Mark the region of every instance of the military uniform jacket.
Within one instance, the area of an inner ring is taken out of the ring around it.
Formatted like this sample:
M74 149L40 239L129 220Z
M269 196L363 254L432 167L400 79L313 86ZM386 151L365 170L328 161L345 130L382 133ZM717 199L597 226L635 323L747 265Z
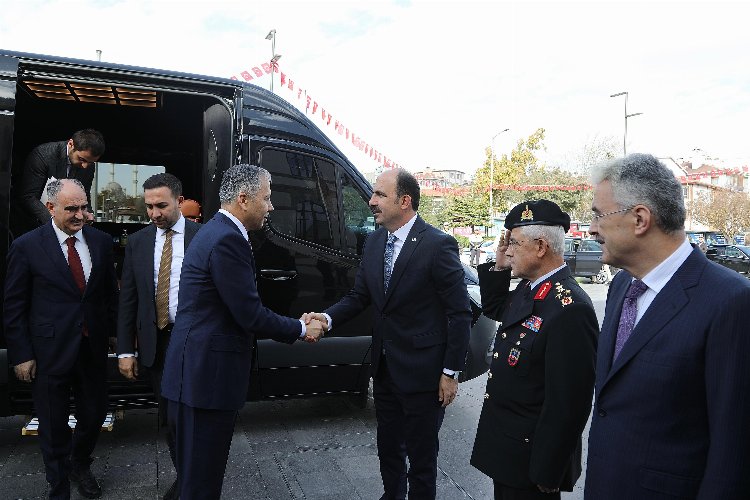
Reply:
M591 301L565 267L530 291L528 280L522 280L514 291L509 291L510 271L491 271L493 263L478 266L484 315L500 322L494 345L494 351L471 460L473 466L502 484L519 489L536 489L537 484L570 492L581 473L581 436L591 410L595 375L598 323Z

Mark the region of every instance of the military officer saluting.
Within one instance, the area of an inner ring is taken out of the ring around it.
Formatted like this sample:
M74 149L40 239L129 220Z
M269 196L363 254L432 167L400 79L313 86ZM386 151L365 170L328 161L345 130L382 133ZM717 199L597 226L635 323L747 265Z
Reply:
M573 278L564 262L564 235L570 225L570 218L554 202L539 200L519 204L510 211L505 222L506 231L500 239L496 253L497 262L478 266L484 314L500 322L494 345L494 352L470 464L494 479L495 499L560 499L560 490L571 491L581 472L581 436L591 410L598 331L598 324L591 300ZM511 274L523 280L510 292Z

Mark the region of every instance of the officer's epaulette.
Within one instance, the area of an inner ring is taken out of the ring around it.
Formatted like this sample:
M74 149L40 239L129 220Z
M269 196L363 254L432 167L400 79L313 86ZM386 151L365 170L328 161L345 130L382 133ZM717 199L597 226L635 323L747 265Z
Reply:
M555 284L556 295L555 296L561 303L563 307L564 307L572 303L573 301L570 290L565 288L557 281Z

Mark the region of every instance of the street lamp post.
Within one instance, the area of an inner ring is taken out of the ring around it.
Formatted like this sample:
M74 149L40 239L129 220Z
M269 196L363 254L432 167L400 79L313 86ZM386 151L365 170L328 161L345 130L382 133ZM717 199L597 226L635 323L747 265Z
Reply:
M610 97L624 96L624 128L623 151L625 157L627 154L626 150L627 132L627 122L628 118L644 114L641 112L629 114L627 110L628 92L624 91L625 92L621 92L613 94Z
M275 49L275 43L276 29L271 29L265 38L267 40L271 40L272 46L272 57L270 61L271 70L271 74L270 89L272 93L273 91L274 71L276 67L278 61L281 57L281 54L276 54Z
M491 160L490 171L489 194L489 223L491 227L493 223L493 193L494 175L495 153L495 148L494 144L497 136L510 130L507 128L501 131L500 131L493 136L491 140Z

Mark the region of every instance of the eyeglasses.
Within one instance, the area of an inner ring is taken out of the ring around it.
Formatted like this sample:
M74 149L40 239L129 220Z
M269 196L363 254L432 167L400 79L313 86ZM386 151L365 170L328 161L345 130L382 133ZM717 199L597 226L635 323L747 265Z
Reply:
M596 212L592 212L592 221L598 221L602 218L611 215L624 212L631 210L635 206L631 206L626 208L602 214L597 214Z
M539 238L535 238L532 240L516 240L512 238L510 238L508 242L508 245L512 247L518 247L523 243L526 241L538 241L541 239Z

